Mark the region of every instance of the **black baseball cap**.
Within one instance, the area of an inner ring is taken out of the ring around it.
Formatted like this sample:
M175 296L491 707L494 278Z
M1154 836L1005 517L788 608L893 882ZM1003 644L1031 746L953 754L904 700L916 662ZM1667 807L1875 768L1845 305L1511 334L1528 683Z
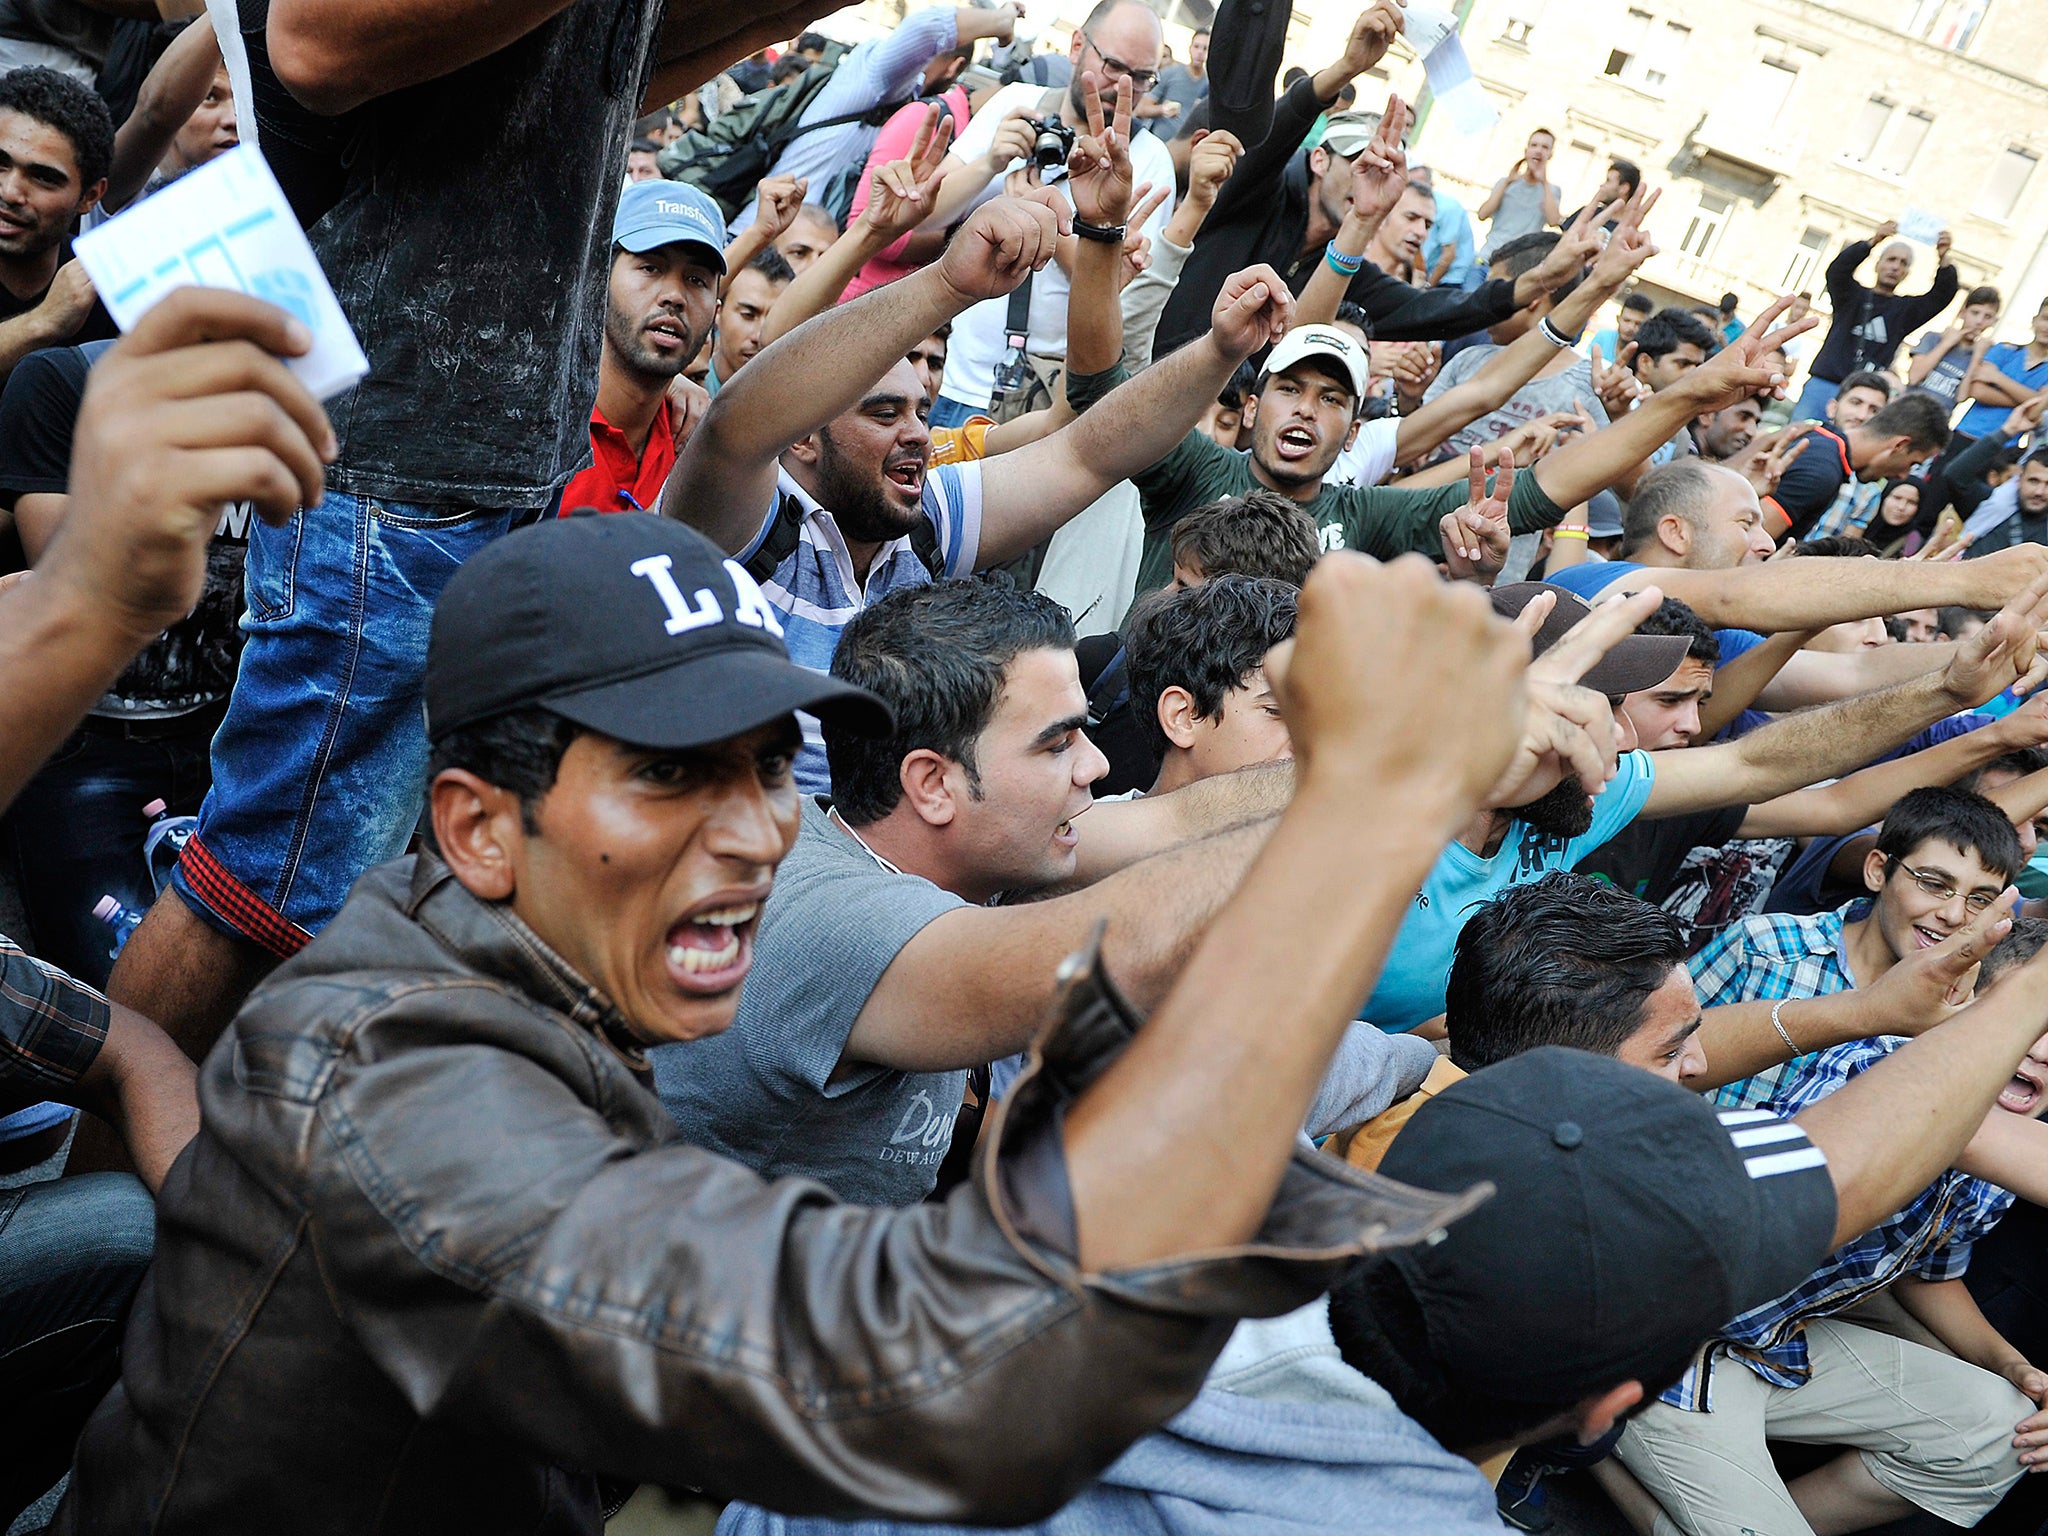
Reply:
M1765 1111L1718 1111L1701 1097L1644 1069L1586 1052L1553 1045L1486 1067L1432 1099L1400 1130L1380 1166L1387 1178L1444 1192L1491 1180L1498 1195L1450 1227L1440 1243L1396 1252L1363 1278L1374 1328L1427 1378L1485 1397L1535 1405L1565 1405L1633 1379L1654 1394L1678 1379L1697 1350L1743 1312L1786 1293L1808 1278L1831 1249L1837 1198L1822 1154L1795 1124Z
M873 694L789 661L779 619L752 578L696 530L653 514L630 512L554 519L511 533L475 555L449 580L432 620L425 684L427 727L430 740L512 709L540 705L585 727L635 746L684 750L725 740L802 709L858 734L883 736L893 727L889 708Z
M1670 678L1686 658L1691 641L1685 636L1653 636L1634 634L1623 637L1581 680L1581 685L1610 698L1653 688ZM1559 641L1592 612L1592 607L1576 594L1552 583L1531 581L1495 587L1490 593L1494 611L1512 620L1540 593L1553 593L1558 601L1536 636L1534 652L1538 657Z

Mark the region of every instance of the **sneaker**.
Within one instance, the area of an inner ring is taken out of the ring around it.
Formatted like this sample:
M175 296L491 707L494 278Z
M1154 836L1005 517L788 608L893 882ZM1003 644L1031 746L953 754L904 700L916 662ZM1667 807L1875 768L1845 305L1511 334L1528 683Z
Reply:
M1544 1532L1553 1526L1553 1518L1546 1508L1546 1494L1542 1483L1550 1468L1546 1461L1525 1450L1517 1453L1504 1471L1496 1487L1497 1510L1501 1518L1516 1529L1531 1532Z

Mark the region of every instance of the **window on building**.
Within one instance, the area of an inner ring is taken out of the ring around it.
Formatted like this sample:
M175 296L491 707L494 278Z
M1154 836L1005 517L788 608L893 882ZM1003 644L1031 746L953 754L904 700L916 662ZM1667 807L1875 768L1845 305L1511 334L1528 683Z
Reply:
M1734 198L1711 190L1702 190L1699 202L1680 244L1681 249L1687 254L1703 261L1710 259L1734 206Z
M1798 246L1789 259L1778 291L1793 293L1812 290L1824 255L1830 242L1829 232L1821 227L1808 226L1803 233Z
M1631 7L1612 47L1603 72L1646 91L1661 94L1682 60L1691 36L1690 28L1675 22L1659 21L1652 13Z
M2040 156L2029 150L2017 147L2007 147L1993 167L1978 198L1976 211L1984 216L2001 221L2010 218L2036 168Z
M1605 162L1599 159L1596 146L1574 138L1554 154L1551 169L1551 179L1567 191L1567 197L1581 187L1596 187L1604 177Z
M1501 41L1517 45L1526 45L1537 24L1541 21L1549 0L1509 0L1501 34Z
M1909 34L1944 48L1960 51L1968 49L1981 28L1991 0L1915 0L1905 25Z
M1916 109L1894 115L1874 157L1877 168L1890 175L1903 176L1911 167L1933 124L1932 115Z
M1653 19L1649 12L1631 8L1627 13L1614 41L1604 71L1608 76L1623 77L1639 56Z
M1760 134L1776 128L1784 117L1799 76L1799 70L1795 65L1778 58L1766 58L1753 61L1743 83L1743 88L1733 93L1731 99L1743 104L1743 115Z
M1870 160L1897 105L1894 101L1880 95L1872 95L1864 101L1852 122L1843 150L1844 158L1859 162Z

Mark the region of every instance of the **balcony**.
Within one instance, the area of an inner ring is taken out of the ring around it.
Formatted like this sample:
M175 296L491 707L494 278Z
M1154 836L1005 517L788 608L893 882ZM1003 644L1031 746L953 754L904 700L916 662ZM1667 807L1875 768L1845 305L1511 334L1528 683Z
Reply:
M1717 160L1734 170L1774 186L1793 174L1805 146L1805 131L1761 124L1738 104L1732 103L1712 109L1690 135L1690 146L1697 157Z

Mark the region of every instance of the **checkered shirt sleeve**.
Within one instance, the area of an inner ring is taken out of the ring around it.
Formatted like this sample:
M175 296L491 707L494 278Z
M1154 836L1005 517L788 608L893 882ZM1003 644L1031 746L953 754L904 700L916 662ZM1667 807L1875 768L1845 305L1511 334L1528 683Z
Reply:
M104 996L29 955L0 935L0 1114L54 1097L60 1098L92 1065L107 1035L110 1008Z

